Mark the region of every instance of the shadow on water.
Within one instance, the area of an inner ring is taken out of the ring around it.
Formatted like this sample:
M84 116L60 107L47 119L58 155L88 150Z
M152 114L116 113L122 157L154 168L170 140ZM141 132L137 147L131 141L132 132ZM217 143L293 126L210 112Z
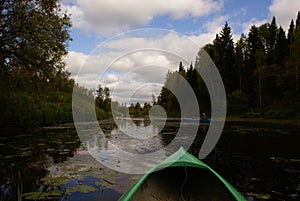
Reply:
M220 140L216 147L213 151L204 161L223 176L250 200L300 200L300 153L299 144L300 138L297 127L286 127L270 125L227 123Z
M218 172L236 188L249 200L300 200L300 151L299 147L300 137L298 133L299 127L285 127L281 125L238 123L226 123L223 133L218 143L214 149L203 161ZM208 126L200 126L196 137L192 145L190 146L189 151L196 156L198 156L200 149L207 132ZM166 147L175 137L174 133L180 124L169 124L161 133L162 143Z
M67 160L68 157L73 157L76 150L80 146L80 142L74 130L62 130L56 131L52 130L50 131L41 131L30 134L25 134L14 136L4 136L0 137L0 182L0 200L17 200L19 193L19 197L24 192L29 192L36 188L39 188L41 184L40 180L45 177L48 173L47 167L59 162Z
M113 171L96 162L83 147L81 142L74 129L44 129L36 132L15 136L0 136L0 201L18 200L18 189L23 196L23 200L68 200L72 201L81 200L117 200L140 176L127 175ZM217 145L210 155L203 160L206 163L218 172L249 200L300 200L300 150L298 145L300 140L297 127L290 127L241 123L226 123L223 133ZM175 138L180 126L183 132L189 133L191 128L189 124L180 124L180 122L167 122L165 126L162 124L152 125L149 120L136 120L130 123L123 121L119 122L118 127L114 123L106 122L99 124L107 140L125 150L141 153L155 151L170 144ZM136 128L132 124L155 132L159 131L158 135L146 140L128 138L119 130L125 128L134 133ZM197 135L189 149L197 157L206 134L208 126L200 125Z

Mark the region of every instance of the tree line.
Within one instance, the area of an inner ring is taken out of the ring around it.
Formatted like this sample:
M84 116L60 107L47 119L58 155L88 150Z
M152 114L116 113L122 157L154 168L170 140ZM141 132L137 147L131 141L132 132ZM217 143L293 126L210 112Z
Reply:
M145 102L142 106L139 102L133 103L131 103L128 107L127 104L122 103L121 105L118 101L113 101L111 97L110 96L110 89L107 87L103 87L99 85L97 90L96 91L95 97L96 115L98 120L110 118L115 117L144 117L148 116L149 112L153 105L147 102ZM151 98L155 98L154 96Z
M62 11L58 0L1 0L0 6L0 128L20 128L36 126L51 125L58 123L73 121L72 110L72 93L75 82L65 68L64 56L68 54L68 44L72 40L69 32L71 25L70 16ZM242 34L239 40L234 43L230 26L226 23L220 33L216 37L212 44L207 44L204 48L212 58L220 72L224 83L228 100L228 111L230 115L246 114L250 112L263 114L267 117L292 118L299 118L299 76L300 54L300 13L295 20L291 22L287 32L281 27L277 26L275 16L272 21L258 27L252 26L247 36ZM169 72L166 76L165 88L163 87L160 94L152 104L162 105L170 116L180 116L179 103L169 89L182 89L182 80L175 78L180 74L192 87L198 100L200 109L209 113L210 109L209 95L204 82L194 69L202 67L197 57L196 62L187 67L180 63L177 73ZM121 116L128 107L130 116L142 116L148 113L151 108L151 103L146 103L142 106L138 103L127 106L114 101L110 97L110 92L108 88L99 86L95 99L97 119L109 118L113 116L111 109ZM96 95L85 89L85 93L89 96ZM187 105L190 100L186 100Z
M204 50L209 54L219 71L223 80L226 92L228 103L228 115L251 116L260 116L268 118L300 118L299 90L300 40L300 11L295 22L292 19L287 34L284 29L276 24L275 16L270 23L266 23L258 27L253 25L250 29L247 36L242 34L237 42L234 43L231 29L227 21L219 34L217 34L212 44L208 44L204 46ZM167 72L165 84L158 98L158 104L162 105L170 116L180 116L180 108L175 96L169 89L179 89L181 84L178 78L178 74L185 78L192 87L198 99L200 110L210 112L210 107L209 96L205 84L194 68L201 68L200 56L196 58L195 67L192 64L186 69L180 61L178 70L175 72Z

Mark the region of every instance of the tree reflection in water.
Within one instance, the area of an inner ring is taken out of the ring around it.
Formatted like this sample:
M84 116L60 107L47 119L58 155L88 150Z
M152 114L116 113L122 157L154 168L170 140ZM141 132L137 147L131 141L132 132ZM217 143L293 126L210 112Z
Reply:
M68 157L73 157L75 152L79 148L81 143L74 129L68 129L46 130L43 129L36 132L13 136L5 136L0 138L0 176L0 200L3 201L17 200L19 195L39 189L42 185L41 180L43 178L49 173L47 168L53 164L66 161Z

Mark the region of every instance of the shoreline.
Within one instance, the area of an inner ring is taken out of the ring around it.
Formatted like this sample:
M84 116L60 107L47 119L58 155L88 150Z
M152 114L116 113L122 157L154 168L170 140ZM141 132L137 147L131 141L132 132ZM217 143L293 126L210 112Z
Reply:
M228 116L230 117L226 117L225 123L249 123L264 124L268 124L283 125L300 127L300 120L294 119L288 119L290 120L284 119L276 119L256 118L246 118L234 117ZM39 128L48 129L59 129L74 128L74 122L70 123L67 123L57 124L50 126L43 126ZM115 119L113 119L109 118L111 119L106 119L100 120L98 121L100 125L107 124L114 124ZM181 118L175 117L170 117L166 119L168 120L166 121L173 122L180 122L181 120ZM140 119L145 119L143 118L137 118Z
M231 123L237 122L244 123L258 123L262 124L264 123L269 124L284 125L300 127L300 120L294 119L275 119L257 118L248 118L230 117L226 117L226 122Z

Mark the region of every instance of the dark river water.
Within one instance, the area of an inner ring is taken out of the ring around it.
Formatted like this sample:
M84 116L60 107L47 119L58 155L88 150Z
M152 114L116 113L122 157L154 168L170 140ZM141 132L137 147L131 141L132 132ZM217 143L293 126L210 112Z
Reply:
M127 174L112 170L101 164L90 155L88 151L91 145L82 143L74 127L60 127L46 128L16 136L12 135L0 135L0 200L66 200L70 201L89 200L99 200L110 201L117 200L142 175ZM300 200L300 138L299 127L270 124L240 123L226 123L221 137L215 148L203 161L215 170L234 186L247 200ZM105 152L111 155L117 154L113 147L117 146L123 150L141 154L162 149L174 140L180 126L183 132L189 132L190 125L177 122L167 122L165 126L152 124L148 121L136 120L132 123L122 119L119 127L108 121L100 125L105 137L95 140ZM197 136L188 150L197 157L206 133L209 126L201 125L198 130ZM138 134L138 132L159 133L150 140L127 138L122 129L128 132ZM114 159L117 166L120 161Z

